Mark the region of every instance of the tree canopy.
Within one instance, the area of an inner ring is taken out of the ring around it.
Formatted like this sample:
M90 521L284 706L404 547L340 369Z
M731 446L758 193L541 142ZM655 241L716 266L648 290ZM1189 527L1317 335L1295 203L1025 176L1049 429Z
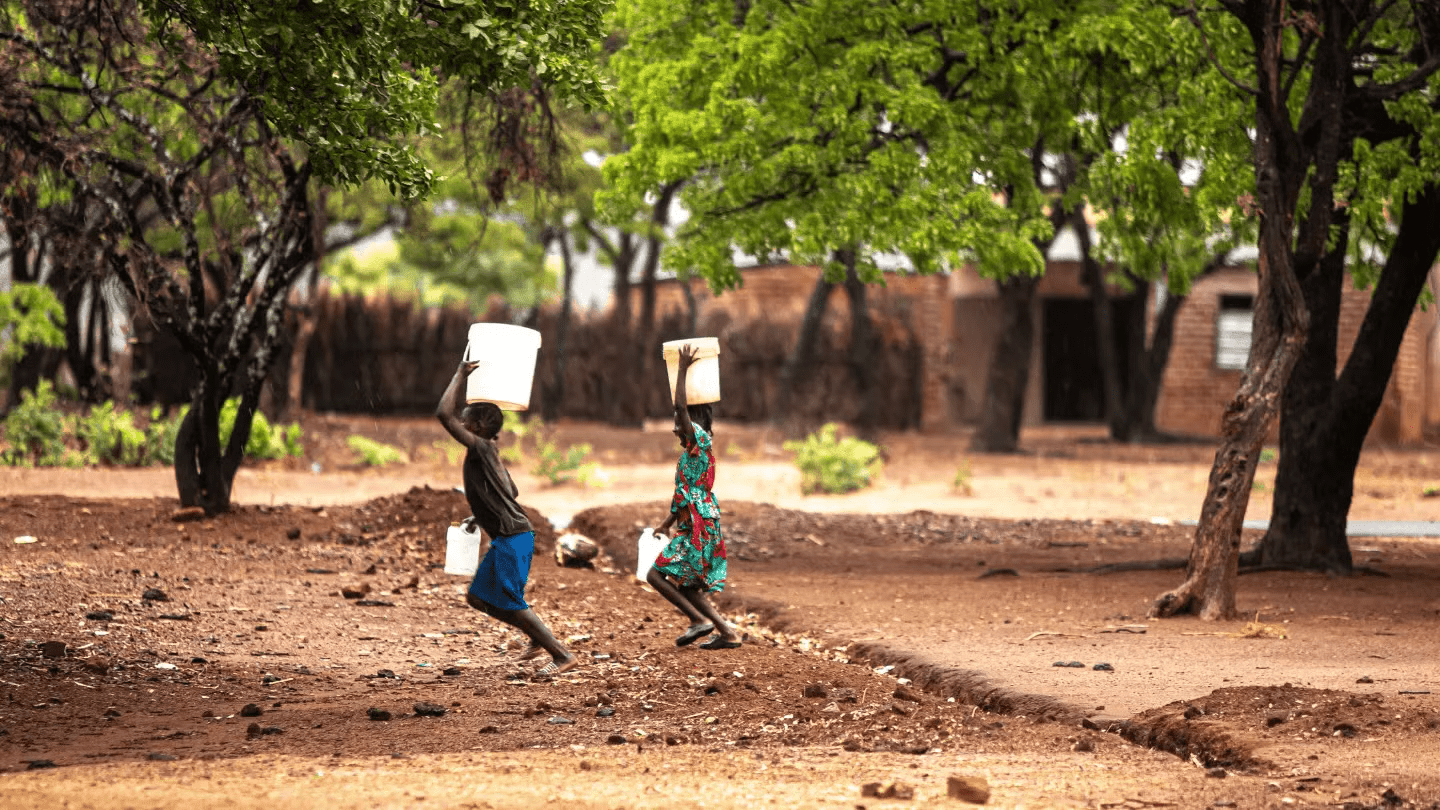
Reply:
M842 0L798 4L628 0L620 4L617 18L627 42L612 60L619 96L628 108L632 148L605 165L616 190L605 201L616 209L635 204L669 181L688 181L679 198L693 216L681 229L672 264L697 270L719 288L737 284L733 253L825 265L839 278L836 250L858 248L857 266L865 279L877 280L876 256L901 253L922 271L934 271L963 253L991 274L1039 273L1044 263L1032 240L1050 229L1025 151L1044 135L1045 109L1027 107L1026 83L1050 80L1041 72L1025 74L1007 66L1038 57L1055 20L1052 3L1014 3L1014 12L985 17L978 4L923 3L905 6Z
M435 95L441 79L462 82L467 90L499 101L486 145L514 168L488 178L492 197L512 182L528 182L546 133L521 126L558 91L590 103L599 97L599 83L587 58L606 2L513 4L446 0L395 4L384 0L295 4L192 2L11 0L0 7L0 148L23 157L26 171L0 178L6 198L31 204L4 207L11 230L59 235L48 261L77 269L84 277L115 276L149 319L176 338L195 363L200 378L177 443L176 474L182 502L214 512L229 509L231 483L275 349L289 289L317 256L315 185L378 180L407 200L430 193L437 178L417 153L418 138L435 136ZM236 391L241 402L230 442L222 449L218 429L219 403Z
M282 136L306 145L316 179L343 186L378 177L402 198L427 196L436 174L416 149L422 137L441 134L434 115L441 82L457 81L477 93L498 96L513 88L543 88L545 93L590 106L603 101L603 91L592 62L609 0L550 1L518 3L498 0L303 0L293 3L236 3L225 0L142 0L163 41L172 48L182 37L193 36L213 54L221 73L255 98L265 119Z

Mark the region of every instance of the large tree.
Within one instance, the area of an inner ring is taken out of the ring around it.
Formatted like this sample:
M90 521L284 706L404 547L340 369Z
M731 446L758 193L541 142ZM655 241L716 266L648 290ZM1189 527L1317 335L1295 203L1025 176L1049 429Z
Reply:
M618 186L610 201L636 199L665 179L695 175L680 197L693 216L680 232L674 260L706 275L717 289L740 283L734 253L822 265L826 270L810 298L794 355L782 377L782 402L793 387L829 291L850 273L843 258L854 252L857 278L877 282L876 258L903 253L921 273L970 263L997 282L1003 329L991 358L984 409L972 443L976 450L1016 450L1033 348L1036 281L1056 233L1067 224L1088 237L1083 212L1098 211L1107 238L1096 260L1125 270L1121 277L1138 284L1163 278L1180 294L1237 233L1223 218L1236 196L1233 154L1244 130L1221 123L1238 102L1206 106L1206 91L1214 88L1199 37L1165 8L1143 3L925 3L903 6L825 0L802 3L676 3L671 0L628 0L619 7L628 42L615 59L621 94L632 105L634 149L606 169ZM1129 406L1145 424L1165 355L1163 334L1135 361L1137 388ZM1113 279L1097 262L1091 270L1097 290Z
M1345 529L1360 451L1384 396L1406 329L1440 250L1440 184L1435 181L1440 163L1440 106L1434 95L1440 63L1440 9L1433 4L1411 4L1397 8L1369 8L1369 43L1362 45L1365 64L1350 80L1342 109L1346 140L1354 140L1339 224L1350 230L1333 240L1322 260L1310 266L1299 282L1311 315L1311 330L1281 403L1280 448L1270 525L1256 553L1256 564L1348 574L1353 569ZM1372 290L1369 303L1345 364L1338 364L1340 308L1347 275ZM1375 254L1384 256L1377 268Z
M1338 306L1313 320L1303 284L1331 284L1342 268L1354 218L1346 206L1380 190L1357 187L1355 155L1365 151L1379 105L1411 99L1408 113L1429 116L1429 85L1440 62L1426 39L1435 24L1421 4L1322 1L1301 6L1276 0L1237 0L1219 3L1220 16L1194 11L1194 20L1215 48L1216 65L1254 105L1253 161L1256 184L1253 212L1259 221L1259 293L1256 300L1251 351L1238 393L1223 415L1222 432L1184 583L1160 597L1153 610L1160 616L1194 611L1204 618L1233 618L1240 532L1260 451L1285 397L1319 403L1314 390L1288 392L1292 372L1312 338L1312 326L1332 335ZM1431 206L1422 177L1412 173L1410 182L1391 187L1402 198L1368 199L1372 206L1402 201L1404 221L1419 223ZM1409 262L1428 248L1422 243L1405 245ZM1372 394L1384 388L1383 378L1366 383ZM1420 146L1414 141L1400 155Z
M620 26L628 41L612 60L620 94L630 107L630 150L605 164L614 187L605 200L613 210L626 211L669 182L686 181L678 197L690 214L667 261L700 272L718 290L740 283L734 253L822 266L826 275L812 300L822 301L830 284L880 281L877 258L903 253L919 272L932 272L971 259L990 277L1037 276L1044 266L1039 244L1053 233L1030 153L1055 130L1068 130L1074 117L1038 102L1032 85L1055 81L1045 70L1045 42L1064 10L1049 3L1017 3L998 13L973 4L929 3L904 7L844 0L807 3L680 3L673 0L630 0L620 5ZM855 332L853 368L864 367L864 328Z
M483 92L542 84L593 102L599 90L587 60L603 1L523 8L482 2L249 4L107 0L73 3L31 1L0 5L0 145L35 159L55 199L84 210L91 252L87 269L120 277L146 315L179 340L200 374L177 445L176 478L181 501L215 513L229 508L231 485L278 338L286 292L316 255L312 182L353 183L376 177L407 198L429 193L435 177L415 150L415 140L432 132L438 71ZM493 187L527 180L517 138L493 141L498 150L511 149L511 168L490 178ZM219 405L231 394L241 399L229 446L219 446Z

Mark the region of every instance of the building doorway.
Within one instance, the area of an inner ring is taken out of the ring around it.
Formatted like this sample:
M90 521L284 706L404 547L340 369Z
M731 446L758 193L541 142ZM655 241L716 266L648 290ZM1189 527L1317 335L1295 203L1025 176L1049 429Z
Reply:
M1105 419L1103 385L1092 301L1087 298L1049 298L1042 301L1043 401L1043 419L1048 422L1099 422ZM1111 298L1120 382L1123 391L1129 376L1128 352L1130 331L1127 327L1133 317L1143 317L1143 300L1136 296Z

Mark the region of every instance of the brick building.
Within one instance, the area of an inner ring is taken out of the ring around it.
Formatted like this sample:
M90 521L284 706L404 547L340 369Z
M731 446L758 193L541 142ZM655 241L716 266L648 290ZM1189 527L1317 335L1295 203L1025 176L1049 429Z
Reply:
M909 329L923 346L921 428L937 432L976 422L979 416L989 358L997 337L1000 319L996 284L968 269L934 277L887 273L885 286L873 285L867 294L879 329ZM1156 422L1159 430L1188 435L1218 435L1221 413L1237 389L1248 349L1251 309L1258 283L1251 269L1223 268L1197 281L1177 315L1173 348L1157 405ZM1103 410L1090 303L1077 260L1051 260L1039 287L1035 305L1036 336L1023 419L1026 426L1057 422L1101 421ZM1371 443L1414 445L1440 430L1440 322L1433 308L1416 310L1408 328L1385 399L1371 429ZM819 272L817 268L782 265L744 269L744 286L716 296L700 281L691 282L701 314L722 310L732 330L761 319L798 325ZM1340 363L1347 357L1369 301L1369 291L1347 288L1342 306ZM848 329L849 305L844 290L837 286L831 293L823 328ZM657 284L657 313L686 307L681 283L673 280ZM1432 272L1431 289L1440 292L1440 275ZM1153 314L1156 294L1152 289L1145 306Z

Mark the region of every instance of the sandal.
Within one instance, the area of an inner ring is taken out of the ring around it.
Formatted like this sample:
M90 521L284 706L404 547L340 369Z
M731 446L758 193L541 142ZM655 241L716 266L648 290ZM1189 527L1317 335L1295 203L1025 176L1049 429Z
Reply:
M683 634L676 638L675 642L676 646L681 647L686 646L714 632L714 626L709 623L692 624Z
M543 679L553 677L569 671L579 666L579 658L571 658L570 660L563 663L552 661L548 663L535 672L534 679Z
M722 637L717 637L698 646L702 649L710 650L731 649L738 648L742 646L741 640L729 640Z

